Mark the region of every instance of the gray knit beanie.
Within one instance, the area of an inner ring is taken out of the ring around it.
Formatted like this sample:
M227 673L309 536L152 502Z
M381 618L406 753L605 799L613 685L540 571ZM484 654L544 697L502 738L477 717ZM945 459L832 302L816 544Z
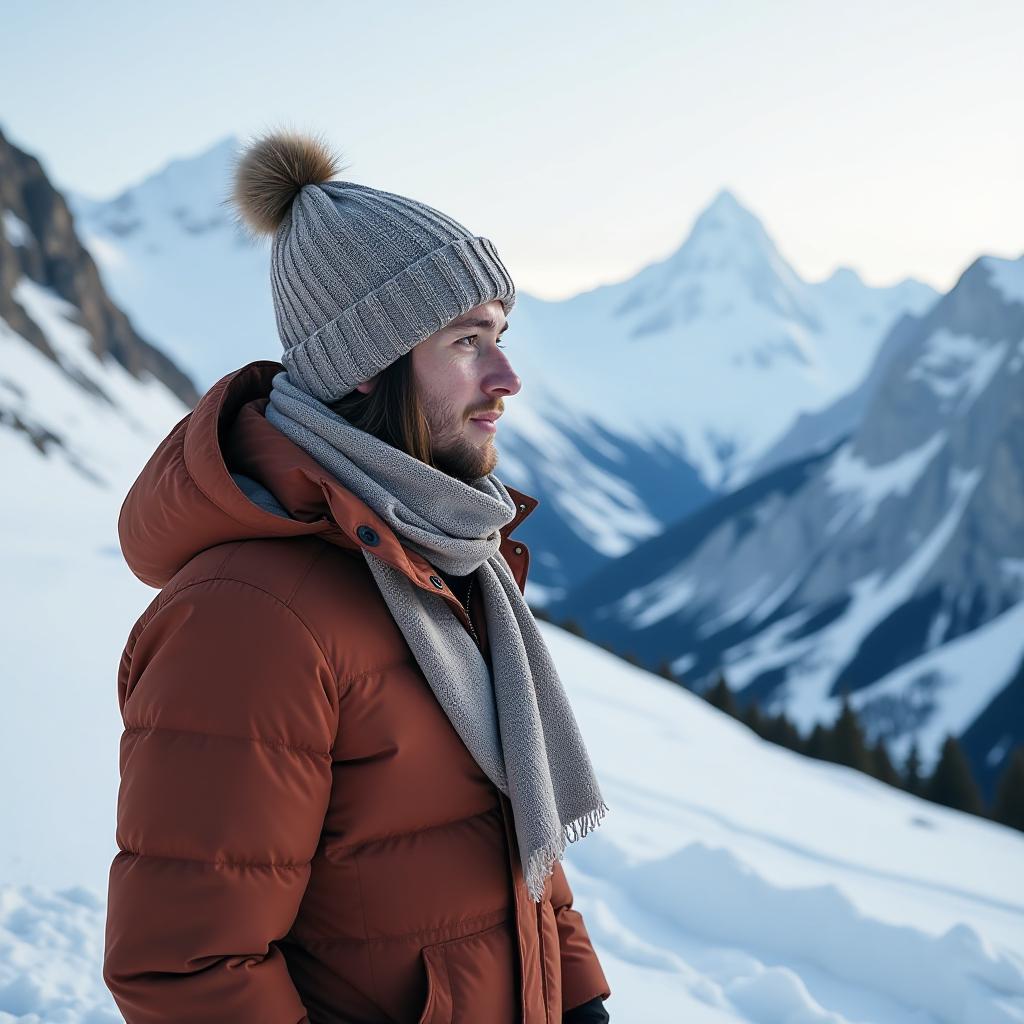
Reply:
M500 299L507 314L515 302L515 286L490 239L474 235L454 219L416 200L333 177L342 169L322 137L275 129L245 146L234 167L232 196L239 224L253 236L272 235L271 286L277 326L284 349L282 362L294 384L325 403L341 398L465 312L486 301Z

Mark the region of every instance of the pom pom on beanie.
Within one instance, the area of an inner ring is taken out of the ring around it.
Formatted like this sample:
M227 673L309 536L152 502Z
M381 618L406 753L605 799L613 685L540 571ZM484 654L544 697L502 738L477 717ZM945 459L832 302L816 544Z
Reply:
M295 198L304 186L314 184L318 185L332 179L344 169L322 135L304 133L291 129L272 129L257 137L245 146L235 164L230 201L234 207L238 224L254 237L274 234L286 216Z

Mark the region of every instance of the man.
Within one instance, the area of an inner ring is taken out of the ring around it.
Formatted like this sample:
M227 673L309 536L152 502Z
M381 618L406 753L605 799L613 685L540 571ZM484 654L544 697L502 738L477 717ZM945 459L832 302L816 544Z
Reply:
M118 522L122 551L135 574L161 592L132 629L119 668L119 701L124 720L116 854L110 874L103 976L128 1024L176 1021L260 1024L477 1021L493 1024L605 1021L609 987L559 861L565 844L595 827L607 809L563 687L523 596L530 552L507 536L538 503L494 477L496 417L521 386L499 341L516 291L492 244L425 204L336 179L336 161L319 140L279 131L249 146L236 167L234 199L248 228L273 234L271 285L284 358L252 363L218 381L160 445L125 499Z

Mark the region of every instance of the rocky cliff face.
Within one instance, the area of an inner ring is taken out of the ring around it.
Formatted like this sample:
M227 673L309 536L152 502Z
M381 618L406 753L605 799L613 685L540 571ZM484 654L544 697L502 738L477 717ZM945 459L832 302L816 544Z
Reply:
M3 229L0 233L0 316L10 329L50 359L83 388L110 402L100 374L90 374L80 364L64 360L45 329L18 300L18 284L26 279L50 291L69 305L66 318L81 327L89 336L89 348L99 361L114 360L136 379L154 377L191 408L199 394L194 384L167 356L137 334L128 317L110 300L93 260L76 235L73 217L63 197L51 184L37 159L15 147L0 131L0 214Z

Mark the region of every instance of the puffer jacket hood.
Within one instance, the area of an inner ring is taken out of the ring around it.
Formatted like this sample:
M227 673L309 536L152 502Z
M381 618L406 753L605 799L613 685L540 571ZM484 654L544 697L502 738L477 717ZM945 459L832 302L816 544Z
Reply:
M442 710L388 610L363 556L359 527L370 525L379 539L373 550L429 593L444 597L490 661L484 609L478 592L467 608L425 558L404 548L386 523L267 420L264 413L278 362L257 360L220 379L159 445L124 499L117 524L124 557L137 578L161 590L131 629L118 669L118 701L123 720L115 856L110 868L103 976L127 1024L191 1021L195 1024L439 1024L457 1019L503 1024L561 1024L565 1013L611 994L559 861L538 904L530 899L519 859L511 804L481 771ZM500 550L524 592L530 550L509 536L538 500L508 486L518 514L502 531Z

